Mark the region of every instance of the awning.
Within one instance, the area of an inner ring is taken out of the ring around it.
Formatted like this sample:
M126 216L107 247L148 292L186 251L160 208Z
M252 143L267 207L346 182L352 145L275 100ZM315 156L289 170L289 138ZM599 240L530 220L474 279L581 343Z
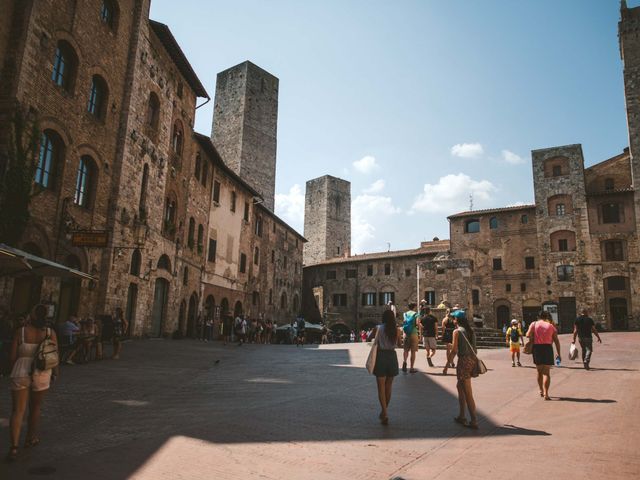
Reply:
M93 280L97 280L96 278L88 274L46 259L8 246L4 244L0 244L0 277L14 277L33 276L54 277L81 278Z

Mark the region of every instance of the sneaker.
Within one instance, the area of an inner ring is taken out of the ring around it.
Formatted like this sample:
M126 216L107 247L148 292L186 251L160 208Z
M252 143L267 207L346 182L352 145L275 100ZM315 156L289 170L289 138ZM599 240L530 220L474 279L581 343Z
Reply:
M588 362L584 362L584 367L586 370L590 370L590 367Z
M522 367L521 361L520 363L518 360L517 365L518 367Z
M75 363L71 360L66 360L65 364L70 365L75 365Z
M405 374L407 371L407 363L405 362L403 362L402 366L402 370Z
M430 357L428 357L427 360L429 366L431 367L435 366L434 365Z
M512 362L512 367L515 367L516 366L515 362Z

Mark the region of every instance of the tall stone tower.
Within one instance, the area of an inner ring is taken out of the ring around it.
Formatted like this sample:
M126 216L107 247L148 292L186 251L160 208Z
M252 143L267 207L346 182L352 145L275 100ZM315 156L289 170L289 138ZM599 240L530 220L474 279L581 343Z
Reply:
M630 155L631 153L632 180L635 191L635 209L636 219L640 219L640 7L627 8L626 0L621 2L621 19L619 23L619 33L620 51L623 64L623 72L627 115Z
M245 62L219 73L217 77L212 130L212 140L226 164L263 196L265 205L273 211L274 207L277 136L278 87L279 79L248 61Z
M304 235L308 242L304 244L303 261L305 265L311 265L332 258L350 255L351 247L351 205L350 182L327 175L306 182Z

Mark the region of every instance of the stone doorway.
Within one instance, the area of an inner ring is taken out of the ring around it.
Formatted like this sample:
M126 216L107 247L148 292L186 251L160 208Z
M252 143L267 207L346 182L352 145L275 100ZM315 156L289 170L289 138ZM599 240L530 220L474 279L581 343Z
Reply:
M502 330L504 326L510 324L510 310L509 306L505 305L499 305L496 309L496 329Z
M164 322L166 314L167 300L168 296L169 282L163 278L157 278L155 284L154 301L152 311L152 316L151 335L155 337L160 337L162 334Z
M628 309L627 302L626 298L611 298L609 301L609 307L612 329L617 330L628 330Z
M197 297L195 293L193 293L190 298L189 301L187 319L187 329L186 336L193 338L198 336L202 333L197 330L196 326L197 306Z
M576 297L560 297L558 307L558 325L560 333L571 333L573 330L573 326L577 316Z

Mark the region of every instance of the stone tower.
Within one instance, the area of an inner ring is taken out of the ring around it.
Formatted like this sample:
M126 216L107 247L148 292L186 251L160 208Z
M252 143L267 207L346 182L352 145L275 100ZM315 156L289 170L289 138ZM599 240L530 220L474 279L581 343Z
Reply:
M245 181L258 191L264 199L264 203L272 212L274 208L277 134L278 90L279 79L248 61L219 73L217 78L211 139L227 165L231 168Z
M326 175L306 182L304 236L308 241L304 246L303 259L304 265L311 265L332 258L350 255L351 245L351 205L350 182L328 175Z

